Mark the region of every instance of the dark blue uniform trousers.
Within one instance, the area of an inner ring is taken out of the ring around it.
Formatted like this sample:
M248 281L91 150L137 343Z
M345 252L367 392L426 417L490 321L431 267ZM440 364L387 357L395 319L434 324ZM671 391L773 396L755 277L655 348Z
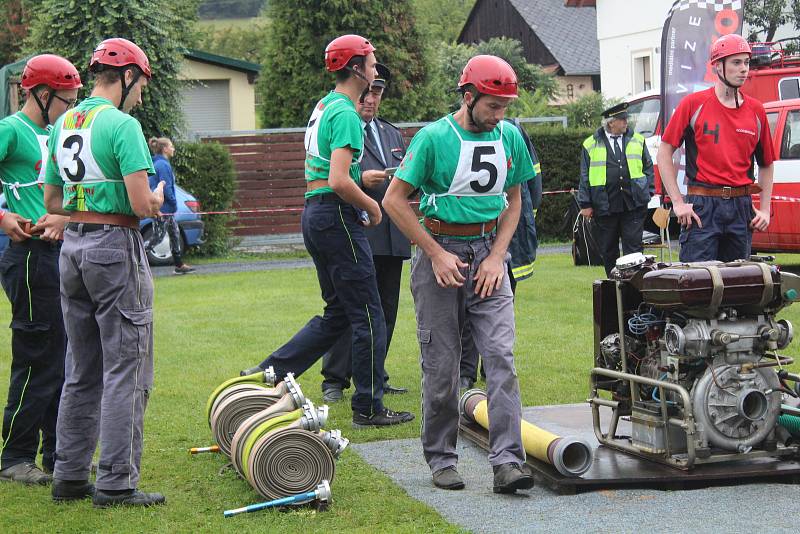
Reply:
M383 409L382 403L386 346L386 327L379 294L371 250L355 209L331 193L307 199L301 222L305 245L315 264L323 300L325 304L323 315L314 317L290 340L262 362L261 367L272 366L279 377L291 372L298 376L307 370L330 349L348 328L352 328L352 370L355 389L351 402L352 410L369 415Z
M0 273L3 287L11 303L12 356L9 393L3 416L2 436L3 440L0 469L4 469L23 462L34 462L40 441L43 455L43 468L53 471L56 440L56 423L64 375L66 337L60 300L58 262L60 246L49 242L29 239L21 243L11 243L0 261Z
M694 211L702 221L702 229L694 221L690 228L682 228L679 240L680 244L679 258L681 262L718 261L726 262L749 258L751 249L752 231L749 226L752 216L752 201L750 195L726 199L718 197L687 195L685 201L692 204Z

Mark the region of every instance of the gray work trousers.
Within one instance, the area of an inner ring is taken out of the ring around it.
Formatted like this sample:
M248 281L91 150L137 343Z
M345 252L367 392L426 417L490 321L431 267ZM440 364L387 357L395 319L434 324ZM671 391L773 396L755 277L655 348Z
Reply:
M494 466L510 462L524 464L525 456L521 436L521 406L519 385L514 364L513 348L515 337L513 297L508 276L504 277L501 288L484 299L474 293L474 283L479 265L488 255L495 239L493 235L468 241L436 236L437 242L446 250L454 254L467 264L464 285L459 288L443 288L437 285L430 258L418 247L411 274L411 289L415 304L418 336L421 352L423 406L422 443L425 458L432 472L457 464L456 448L458 432L459 372L461 357L461 333L465 321L469 321L479 353L483 356L486 373L489 419L489 463Z
M153 283L141 236L137 230L107 225L93 231L85 231L95 225L79 225L76 232L70 224L65 232L60 261L62 307L68 339L65 374L57 426L57 444L54 477L63 480L88 480L92 459L99 437L100 449L96 485L100 490L121 490L137 488L143 440L143 417L153 380L152 313Z

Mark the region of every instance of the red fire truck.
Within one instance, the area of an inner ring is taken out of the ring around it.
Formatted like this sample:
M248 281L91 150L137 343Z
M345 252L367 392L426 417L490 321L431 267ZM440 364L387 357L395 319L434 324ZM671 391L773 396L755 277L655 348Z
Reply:
M753 252L800 252L800 56L787 55L782 43L752 43L751 71L741 91L745 94L764 102L776 156L771 214L771 222L766 232L753 232ZM644 136L654 162L662 129L660 95L656 90L638 95L631 100L628 110L630 127ZM661 188L660 177L656 168L656 195L651 203L651 209L661 204ZM754 195L754 204L758 207L759 200L758 195Z

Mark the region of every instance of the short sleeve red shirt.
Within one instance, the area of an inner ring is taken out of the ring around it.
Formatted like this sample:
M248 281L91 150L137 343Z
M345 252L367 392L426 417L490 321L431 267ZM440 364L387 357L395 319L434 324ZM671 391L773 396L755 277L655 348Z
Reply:
M721 186L740 186L752 183L754 179L754 159L760 167L772 165L774 157L768 121L762 104L754 98L739 93L742 100L739 109L722 106L712 88L689 95L682 100L676 109L662 137L663 141L677 148L685 142L686 174L691 184L697 182Z

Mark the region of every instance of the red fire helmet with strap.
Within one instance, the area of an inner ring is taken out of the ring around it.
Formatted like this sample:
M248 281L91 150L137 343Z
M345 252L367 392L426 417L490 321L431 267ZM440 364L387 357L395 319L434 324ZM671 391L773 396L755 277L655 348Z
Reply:
M464 68L458 84L460 89L469 84L473 85L479 93L508 98L518 98L518 83L516 74L511 66L501 58L490 55L478 55L470 59Z
M747 41L741 36L737 34L729 34L721 37L712 44L710 58L711 63L715 62L730 56L743 53L750 55L752 54L751 49Z
M79 73L75 67L69 60L57 55L44 54L35 56L28 60L22 74L21 85L23 89L29 90L41 85L45 85L56 90L78 89L82 87Z
M329 43L325 50L325 63L326 69L330 72L334 72L342 69L354 56L365 56L375 51L375 47L365 38L358 35L350 34L338 37Z
M100 66L116 68L122 68L129 65L136 65L148 79L152 76L148 58L141 48L129 40L121 38L111 38L101 42L94 51L90 60L89 67L92 72L100 70Z

